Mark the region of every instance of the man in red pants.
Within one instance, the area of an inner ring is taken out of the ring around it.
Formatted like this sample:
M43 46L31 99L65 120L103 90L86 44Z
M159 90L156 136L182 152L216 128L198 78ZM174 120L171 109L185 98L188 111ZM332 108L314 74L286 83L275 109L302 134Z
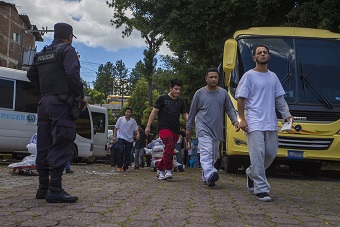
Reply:
M180 81L176 79L172 79L170 82L170 92L167 94L159 97L154 105L154 107L149 117L146 129L145 130L146 135L148 136L150 132L150 127L154 119L158 114L158 128L159 136L162 140L165 146L162 158L158 165L157 178L161 180L172 179L172 168L175 145L179 137L180 131L180 123L179 119L181 114L186 121L188 120L188 114L183 100L179 96L181 89L182 85Z

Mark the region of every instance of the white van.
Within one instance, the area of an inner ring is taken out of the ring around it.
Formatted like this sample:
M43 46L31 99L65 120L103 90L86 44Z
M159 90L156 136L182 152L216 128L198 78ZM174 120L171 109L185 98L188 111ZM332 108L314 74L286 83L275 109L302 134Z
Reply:
M26 71L24 71L0 67L0 153L9 153L14 154L27 153L26 145L32 136L37 130L37 123L38 119L37 112L37 105L40 99L40 94L29 81L26 76ZM81 117L76 120L77 135L75 141L75 157L84 158L89 158L90 163L94 155L101 155L105 156L106 152L107 128L108 120L106 108L90 105L83 113Z
M99 158L106 157L108 148L107 144L108 126L108 113L106 108L104 107L99 106L95 105L89 105L91 113L92 124L95 134L94 132L93 139L93 152L92 156L87 159L87 163L91 163L95 162L97 158Z

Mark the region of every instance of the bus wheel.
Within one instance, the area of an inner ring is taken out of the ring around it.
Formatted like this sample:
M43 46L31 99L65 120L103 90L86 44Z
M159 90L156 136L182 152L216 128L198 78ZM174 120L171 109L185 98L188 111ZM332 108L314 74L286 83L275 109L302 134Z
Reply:
M87 158L86 159L86 163L89 164L94 164L96 161L96 157L95 156L91 156Z
M321 162L305 162L307 163L303 163L302 168L302 172L305 177L318 177L320 175L321 169Z
M224 158L225 164L225 169L227 173L236 173L238 169L238 162L236 158L234 157L232 157L228 155Z

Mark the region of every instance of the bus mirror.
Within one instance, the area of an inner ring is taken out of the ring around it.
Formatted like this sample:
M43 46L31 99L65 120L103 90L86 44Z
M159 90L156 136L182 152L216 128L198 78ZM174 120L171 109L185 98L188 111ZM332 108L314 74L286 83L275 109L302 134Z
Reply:
M225 77L226 85L229 86L230 80L230 76L231 72L235 67L236 60L237 46L237 41L233 39L227 39L224 45L223 60L223 69L225 73Z

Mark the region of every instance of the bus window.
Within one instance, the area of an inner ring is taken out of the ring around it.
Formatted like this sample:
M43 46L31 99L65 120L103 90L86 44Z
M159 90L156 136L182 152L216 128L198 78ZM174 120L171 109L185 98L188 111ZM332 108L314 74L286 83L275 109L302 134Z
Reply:
M0 108L4 108L13 109L13 103L14 85L14 81L10 80L0 79Z

